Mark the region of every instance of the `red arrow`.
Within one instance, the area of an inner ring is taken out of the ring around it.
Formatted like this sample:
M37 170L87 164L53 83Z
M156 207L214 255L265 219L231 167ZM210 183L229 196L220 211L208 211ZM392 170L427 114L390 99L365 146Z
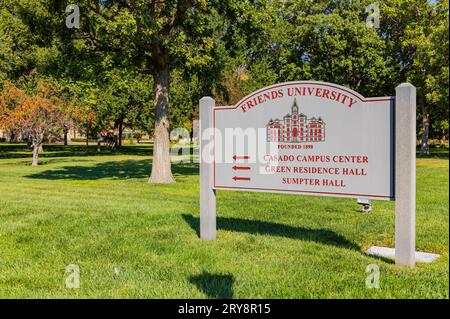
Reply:
M251 157L247 156L240 156L234 155L233 158L234 160L241 159L248 159Z
M250 167L242 166L233 166L232 169L236 171L237 170L248 170L252 169Z
M251 179L247 177L236 177L236 176L232 178L234 181L250 181Z

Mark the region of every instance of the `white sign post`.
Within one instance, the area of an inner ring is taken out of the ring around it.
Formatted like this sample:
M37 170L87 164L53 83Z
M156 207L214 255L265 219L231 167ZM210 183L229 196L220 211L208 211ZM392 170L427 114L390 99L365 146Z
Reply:
M403 266L408 266L413 267L415 264L415 251L416 247L415 238L416 193L416 88L410 84L405 83L400 85L396 89L396 129L395 140L396 138L395 167L395 206L396 216L395 227L396 231L395 240L395 256L396 264Z
M387 200L396 200L396 261L398 265L415 266L415 123L416 119L415 88L409 84L402 84L397 88L396 97L365 98L356 92L335 84L310 81L284 83L267 87L252 93L233 106L216 106L213 98L205 97L200 100L201 163L200 168L200 238L210 240L216 238L216 189L284 193Z
M216 239L216 192L213 186L213 167L212 163L213 155L213 148L212 139L214 136L212 128L212 116L215 105L215 101L210 97L205 97L200 100L200 146L200 155L201 159L200 166L200 238L207 240L212 240Z

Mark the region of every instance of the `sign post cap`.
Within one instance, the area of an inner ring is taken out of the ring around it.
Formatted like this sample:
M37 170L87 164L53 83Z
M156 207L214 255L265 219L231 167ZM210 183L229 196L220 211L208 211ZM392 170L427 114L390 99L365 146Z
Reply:
M397 86L397 88L402 88L406 87L411 88L415 88L415 86L410 83L404 82Z
M201 98L200 101L213 101L215 100L211 97L209 96L205 96Z

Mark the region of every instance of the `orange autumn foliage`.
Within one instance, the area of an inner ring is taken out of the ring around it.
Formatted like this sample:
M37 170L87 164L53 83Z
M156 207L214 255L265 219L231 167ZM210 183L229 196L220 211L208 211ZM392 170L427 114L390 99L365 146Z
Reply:
M22 103L26 96L25 92L14 85L8 81L3 82L3 89L0 93L0 129L7 129L10 127L5 124L8 119L9 114L13 111L18 104Z
M10 113L3 122L3 125L10 129L17 129L33 138L37 137L38 135L42 135L52 129L57 127L65 116L63 112L59 109L48 99L38 96L31 96L24 99L22 103L18 104Z
M95 113L93 110L86 108L81 108L77 105L72 104L67 107L67 113L70 118L76 123L79 125L77 126L82 126L92 128L95 126L97 118Z
M233 105L242 99L246 95L243 89L243 83L249 80L249 76L244 66L240 66L242 67L237 68L233 73L226 76L221 83L222 89L223 87L223 92L217 92L215 97L217 105Z
M27 95L23 90L19 89L10 83L5 83L4 88L0 94L0 108L2 111L0 118L0 126L5 129L16 130L26 134L33 138L46 132L51 129L57 128L65 118L65 114L62 109L57 107L63 103L60 99L56 98L51 91L48 85L43 82L39 82L36 95Z
M64 102L56 97L50 88L46 83L40 82L37 87L37 92L31 96L9 83L5 83L3 89L0 94L0 128L26 135L32 143L33 147L33 165L37 165L38 150L42 143L46 134L54 130L60 129L67 122L66 115L61 106Z

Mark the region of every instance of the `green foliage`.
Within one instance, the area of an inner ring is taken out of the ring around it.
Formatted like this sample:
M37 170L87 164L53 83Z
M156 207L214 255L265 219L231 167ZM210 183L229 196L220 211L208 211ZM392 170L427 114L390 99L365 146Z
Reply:
M408 81L417 87L418 101L418 113L422 121L428 114L432 130L440 135L439 122L448 120L448 79L449 75L448 34L448 0L431 1L423 0L387 0L382 2L381 13L384 22L381 29L386 45L385 57L390 71L390 83L396 83ZM433 130L433 123L437 124Z
M425 0L380 0L380 29L368 28L366 24L368 1L353 1L309 0L287 1L251 0L239 1L173 0L160 2L153 7L145 0L122 1L114 0L100 2L87 0L76 1L81 11L81 29L69 29L65 27L65 1L2 0L0 4L0 80L7 79L15 81L34 72L38 77L54 77L60 84L62 94L75 101L82 108L91 108L97 115L99 129L111 129L122 117L126 127L152 133L155 121L153 83L154 74L167 67L171 73L170 95L170 118L173 126L191 127L192 120L198 117L198 99L205 95L212 95L222 104L234 103L249 92L272 83L293 80L315 80L333 82L350 87L367 96L393 95L395 86L401 82L410 81L418 88L418 113L422 116L424 106L430 117L433 132L444 134L442 122L448 121L448 95L449 80L448 57L448 0L433 2Z
M32 37L26 24L22 20L18 19L14 8L11 8L6 5L5 1L1 1L0 4L0 83L7 79L16 79L23 73L28 72L32 62L32 56L34 51L31 46L30 48Z

